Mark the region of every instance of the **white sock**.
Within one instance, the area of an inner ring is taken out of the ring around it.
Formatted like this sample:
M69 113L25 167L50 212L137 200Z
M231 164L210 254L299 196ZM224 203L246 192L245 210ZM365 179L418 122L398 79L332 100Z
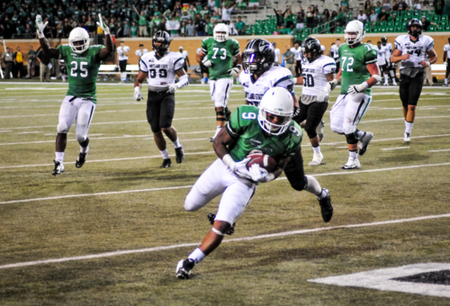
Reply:
M388 83L388 78L387 74L384 74L384 77L385 83Z
M65 82L65 76L63 74L62 77L63 82Z
M321 153L320 146L316 146L318 147L313 147L313 152L317 154Z
M349 156L353 158L357 158L357 151L349 151Z
M317 196L322 192L322 188L317 180L312 176L307 175L305 176L307 179L307 185L305 188L305 190Z
M409 122L405 120L405 133L409 133L410 134L413 127L413 122Z
M60 162L62 163L64 159L64 152L55 152L55 160Z
M167 149L166 149L162 151L160 151L163 158L164 159L169 159L169 155Z
M326 197L328 194L325 189L322 189L321 193L318 195L317 196L318 199L320 200Z
M174 141L172 141L173 144L175 148L177 148L181 147L181 143L179 142L179 138L177 137L178 138Z
M121 80L124 81L126 80L126 72L122 72L124 73L121 73Z
M89 146L88 146L85 148L81 146L80 147L80 153L85 153L89 150Z
M203 260L206 256L200 249L201 248L196 248L188 257L188 258L194 260L196 264L197 264Z
M448 83L448 78L445 78L444 80L444 84L447 85Z
M357 133L358 138L361 139L366 133L362 131L358 130Z
M219 126L217 126L215 134L213 137L215 138L219 133L223 127Z

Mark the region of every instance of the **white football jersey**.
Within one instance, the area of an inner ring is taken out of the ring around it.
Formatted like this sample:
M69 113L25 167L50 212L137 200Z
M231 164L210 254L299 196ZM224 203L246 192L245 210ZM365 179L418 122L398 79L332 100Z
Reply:
M388 48L385 46L381 45L381 46L379 49L377 45L375 49L377 52L377 62L379 66L382 66L386 64L387 62L386 57L387 51L388 53Z
M265 92L269 89L275 87L282 87L286 89L294 95L294 82L292 74L290 70L286 68L279 66L274 66L265 72L255 81L253 76L243 70L239 75L239 83L243 85L243 88L245 92L245 98L248 104L258 106Z
M339 59L339 51L338 53L339 47L335 44L331 46L330 50L332 58L335 60Z
M123 53L125 52L129 52L130 50L131 49L127 46L124 46L122 49L122 46L120 46L117 48L118 58L119 61L126 60L128 59L128 56Z
M139 67L140 71L148 73L148 79L149 89L154 91L158 91L167 89L170 85L175 83L175 72L178 70L183 68L184 59L179 52L169 52L163 57L158 59L155 55L155 51L151 51L143 55L140 60Z
M298 49L295 49L295 47L293 47L289 50L295 54L295 59L298 61L302 60L303 55L302 54L301 48L299 45Z
M311 63L307 61L302 61L302 68L303 84L302 95L310 96L314 96L316 97L326 91L326 89L328 82L325 76L327 74L331 74L336 72L336 65L335 61L331 58L327 56L322 55ZM304 100L302 97L302 102Z
M135 53L135 55L141 57L145 54L148 53L148 49L143 49L143 51L142 51L139 49L137 49Z
M384 46L387 48L386 53L386 61L389 62L390 62L390 59L392 55L393 50L392 45L391 43L386 43L386 45L381 45Z
M444 52L447 52L447 59L450 59L450 44L448 44L444 46Z
M402 60L402 65L400 71L406 67L411 67L422 68L420 63L425 60L426 53L434 48L434 39L427 35L423 35L419 36L418 40L414 42L410 39L410 35L402 35L397 37L395 41L395 47L403 53L401 55L408 53L410 56L408 60Z
M184 50L183 50L182 54L180 51L181 56L184 58L186 58L188 56L188 52Z
M281 49L276 48L275 50L274 48L275 58L275 62L279 62L280 50Z

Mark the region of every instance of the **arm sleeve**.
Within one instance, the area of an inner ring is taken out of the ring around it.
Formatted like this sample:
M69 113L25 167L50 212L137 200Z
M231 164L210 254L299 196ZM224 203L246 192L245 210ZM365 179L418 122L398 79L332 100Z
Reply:
M243 133L243 129L240 125L241 109L238 107L235 112L232 113L231 117L229 122L227 122L226 127L229 134L232 138L237 138Z

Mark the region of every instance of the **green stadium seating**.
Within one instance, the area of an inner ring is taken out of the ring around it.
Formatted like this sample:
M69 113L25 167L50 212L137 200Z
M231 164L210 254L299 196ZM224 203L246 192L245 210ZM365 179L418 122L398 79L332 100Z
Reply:
M436 26L432 25L430 25L428 29L428 31L436 31L437 30Z

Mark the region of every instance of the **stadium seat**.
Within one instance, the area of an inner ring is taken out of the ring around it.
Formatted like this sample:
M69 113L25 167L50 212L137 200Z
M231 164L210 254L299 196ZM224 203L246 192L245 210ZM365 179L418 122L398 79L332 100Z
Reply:
M432 25L430 25L428 29L428 31L433 31L433 32L437 30L436 26Z

